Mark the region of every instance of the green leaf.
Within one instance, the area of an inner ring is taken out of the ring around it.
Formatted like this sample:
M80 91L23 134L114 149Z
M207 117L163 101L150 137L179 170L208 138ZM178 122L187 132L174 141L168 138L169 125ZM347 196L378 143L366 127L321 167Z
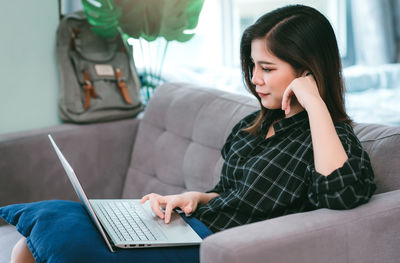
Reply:
M134 38L139 38L141 37L148 41L152 41L159 37L163 37L168 41L176 40L182 42L190 40L195 34L186 34L183 32L187 29L193 29L197 26L199 15L203 6L204 0L115 0L114 3L123 11L119 20L122 30Z
M190 3L188 5L187 10L189 25L187 29L195 29L197 26L200 13L202 9L203 3L204 5L204 0L199 0L195 1L190 1Z
M160 16L158 12L160 10L153 7L157 5L156 0L115 0L115 4L123 11L120 20L120 25L123 31L128 34L132 37L137 39L141 37L148 41L152 41L156 39L159 35L159 25L156 18Z
M110 38L114 37L119 34L118 28L119 22L119 18L121 14L119 7L115 6L112 0L82 0L82 4L84 8L85 13L89 23L92 27L93 32L102 37Z

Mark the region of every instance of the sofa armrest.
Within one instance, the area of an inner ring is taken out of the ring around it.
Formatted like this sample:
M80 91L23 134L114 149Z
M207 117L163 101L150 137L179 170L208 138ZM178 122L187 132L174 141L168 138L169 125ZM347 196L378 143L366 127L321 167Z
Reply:
M400 241L400 190L374 195L370 202L354 209L343 211L323 209L281 217L230 229L210 236L203 241L200 251L201 263L211 262L215 263L222 262L261 262L265 263L272 262L298 263L305 262L309 263L318 262L333 262L337 263L346 262L356 263L361 262L396 262L400 257L399 245Z
M139 121L138 119L123 120L103 123L82 125L64 124L53 127L31 131L0 135L0 206L16 203L37 201L49 199L58 199L77 200L76 195L46 134L51 134L66 158L72 166L88 196L92 198L120 198L122 189L129 163Z

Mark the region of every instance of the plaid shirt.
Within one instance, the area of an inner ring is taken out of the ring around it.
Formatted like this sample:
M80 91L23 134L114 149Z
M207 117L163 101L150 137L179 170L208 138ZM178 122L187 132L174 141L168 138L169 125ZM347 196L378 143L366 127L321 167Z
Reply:
M374 176L369 157L362 147L351 126L343 122L335 122L335 127L341 141L348 156L348 160L339 168L326 177L315 171L310 127L307 112L304 111L274 124L275 135L267 139L265 137L269 127L268 123L264 122L260 134L256 136L241 130L251 125L258 114L258 110L243 119L235 126L226 141L221 151L224 162L219 183L210 192L215 192L221 194L204 205L199 206L193 215L202 221L214 232L220 231L224 229L293 213L312 210L317 208L350 209L367 202L375 191Z

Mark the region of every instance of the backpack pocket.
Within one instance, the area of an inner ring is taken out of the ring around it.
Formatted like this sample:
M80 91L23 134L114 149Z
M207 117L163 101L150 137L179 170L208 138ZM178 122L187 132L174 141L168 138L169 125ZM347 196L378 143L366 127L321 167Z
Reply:
M71 51L70 56L77 78L79 84L77 88L79 88L79 103L75 103L75 108L70 110L77 114L81 114L85 112L101 111L106 110L128 110L140 106L139 94L138 90L135 86L136 82L132 79L132 75L129 62L126 58L126 54L122 52L116 52L115 56L110 60L102 63L82 60L77 52ZM117 70L121 73L118 79ZM77 99L75 95L73 99Z

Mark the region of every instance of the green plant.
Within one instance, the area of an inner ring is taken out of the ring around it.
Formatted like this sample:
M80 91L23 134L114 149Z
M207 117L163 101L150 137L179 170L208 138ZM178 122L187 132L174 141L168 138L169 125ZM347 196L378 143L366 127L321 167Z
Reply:
M129 38L142 39L148 42L153 41L161 37L165 39L165 44L158 65L149 65L145 68L142 80L142 84L146 90L147 101L161 77L161 72L169 41L187 42L193 37L195 33L187 33L188 30L192 30L196 28L204 0L82 0L84 10L89 22L92 26L92 30L101 37L112 38L121 35L128 50L132 53L127 42Z

